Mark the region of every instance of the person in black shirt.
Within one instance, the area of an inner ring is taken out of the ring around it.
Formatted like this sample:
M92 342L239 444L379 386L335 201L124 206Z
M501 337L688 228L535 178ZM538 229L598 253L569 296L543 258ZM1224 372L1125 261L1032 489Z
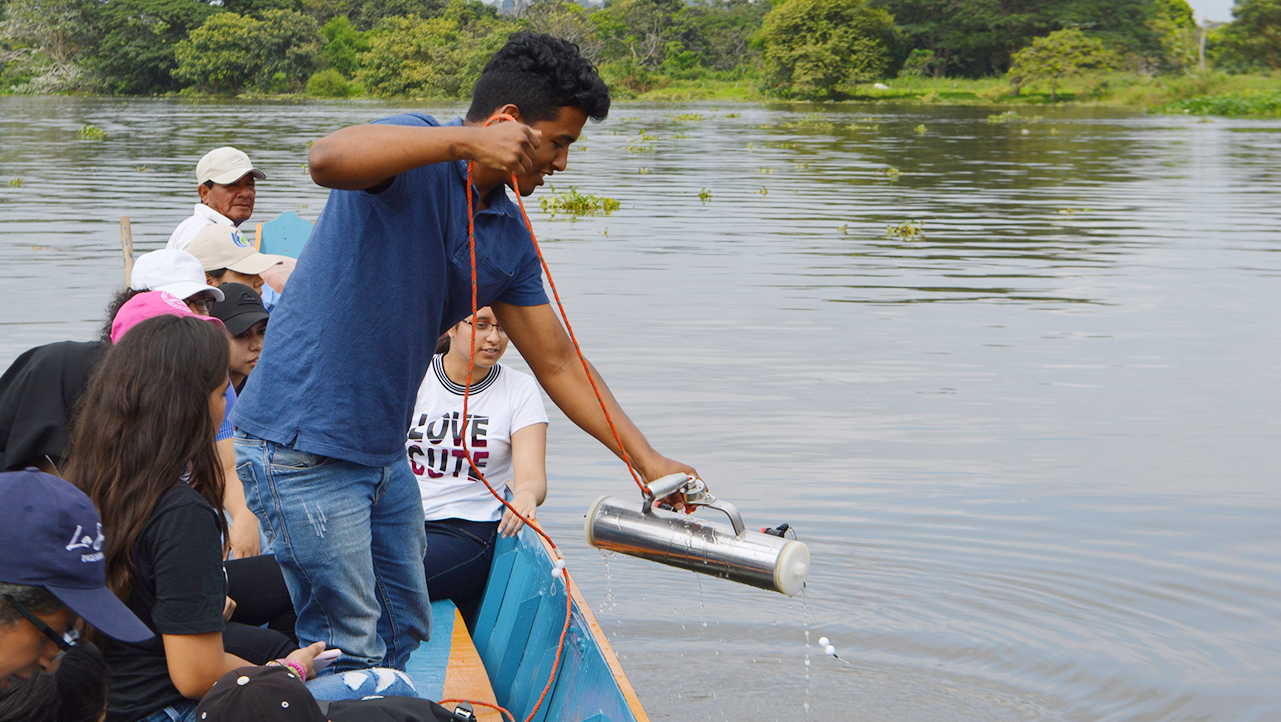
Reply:
M110 344L101 342L81 342L63 341L33 348L20 355L0 377L0 471L14 471L32 467L56 476L64 455L68 426L72 411L90 375Z
M211 319L164 315L139 322L106 354L85 389L71 435L65 475L88 495L100 510L107 535L104 549L108 587L158 635L150 642L127 644L94 639L103 648L113 679L107 714L108 722L191 720L196 703L223 673L247 664L245 657L285 654L311 674L312 660L323 648L323 642L299 651L280 634L269 629L246 628L235 638L223 616L230 613L223 563L226 522L219 510L225 483L214 440L223 415L229 357L227 336Z

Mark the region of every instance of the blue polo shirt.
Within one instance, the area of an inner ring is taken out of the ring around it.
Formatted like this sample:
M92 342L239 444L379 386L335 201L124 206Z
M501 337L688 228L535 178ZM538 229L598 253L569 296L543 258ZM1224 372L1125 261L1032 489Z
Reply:
M383 193L333 190L301 254L272 320L258 363L236 404L233 419L238 430L304 451L369 466L385 466L405 460L404 443L417 390L429 367L438 337L471 312L471 269L467 235L466 162L457 161L423 166L399 175ZM496 302L527 306L547 304L538 258L517 207L501 185L488 196L488 207L475 214L479 306ZM411 126L439 126L433 117L408 113L375 122Z

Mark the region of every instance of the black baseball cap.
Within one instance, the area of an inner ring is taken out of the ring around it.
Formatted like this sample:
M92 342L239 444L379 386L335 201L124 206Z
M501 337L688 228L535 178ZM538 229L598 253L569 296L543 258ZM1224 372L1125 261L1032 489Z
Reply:
M327 722L327 718L311 693L298 677L286 667L274 666L245 666L224 674L201 700L196 710L195 719L201 722L240 722L259 721L284 722Z
M124 642L137 643L154 637L153 632L128 609L105 585L104 536L99 514L90 499L81 491L63 479L31 469L0 474L0 581L11 584L43 587L80 617L107 636Z
M242 334L258 322L270 317L258 293L252 288L246 285L237 283L226 283L218 288L224 292L224 300L216 302L210 315L221 320L234 337Z

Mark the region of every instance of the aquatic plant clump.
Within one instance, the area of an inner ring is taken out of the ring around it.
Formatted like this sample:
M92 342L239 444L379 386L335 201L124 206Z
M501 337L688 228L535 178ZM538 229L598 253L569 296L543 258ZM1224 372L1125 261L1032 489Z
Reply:
M1184 100L1171 102L1155 107L1152 112L1163 113L1179 113L1201 115L1216 115L1234 117L1252 116L1257 117L1281 117L1281 92L1257 92L1246 91L1215 96L1200 96Z
M83 124L77 132L77 136L83 140L103 140L108 135L105 131L98 127L91 124Z
M554 216L558 213L573 215L591 215L602 214L607 215L620 208L620 202L614 199L606 197L579 193L575 187L571 186L566 194L557 194L554 186L549 186L552 196L541 198L540 205L542 211Z
M898 224L887 225L885 234L889 237L899 238L905 240L917 240L924 237L923 223L920 221L905 221Z

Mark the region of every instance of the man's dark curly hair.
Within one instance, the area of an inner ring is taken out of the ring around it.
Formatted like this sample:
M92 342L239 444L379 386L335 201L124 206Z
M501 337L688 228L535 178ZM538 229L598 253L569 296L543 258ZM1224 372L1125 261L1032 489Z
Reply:
M475 86L467 120L473 122L482 121L504 104L510 103L519 108L522 119L526 124L556 119L562 107L578 108L594 121L599 122L607 116L610 104L608 89L591 62L582 56L576 44L544 34L521 31L511 35L505 45L489 60Z

